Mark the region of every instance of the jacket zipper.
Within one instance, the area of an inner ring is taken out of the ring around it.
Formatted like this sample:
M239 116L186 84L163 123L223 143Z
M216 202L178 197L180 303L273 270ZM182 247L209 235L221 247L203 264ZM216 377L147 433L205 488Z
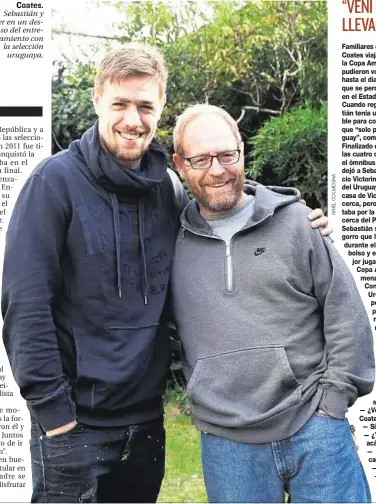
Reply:
M226 243L226 247L225 272L225 291L228 292L232 292L235 290L234 287L234 277L233 258L231 250L231 246L232 238L229 243Z
M226 243L225 241L218 237L205 234L192 229L187 229L182 223L182 239L185 239L185 231L188 231L196 235L221 241L225 244L225 292L230 292L230 293L235 291L234 278L234 269L232 249L232 243L237 234L247 229L258 227L260 224L264 223L271 218L273 214L269 214L264 218L260 221L250 226L244 228L236 232L232 237L229 243Z

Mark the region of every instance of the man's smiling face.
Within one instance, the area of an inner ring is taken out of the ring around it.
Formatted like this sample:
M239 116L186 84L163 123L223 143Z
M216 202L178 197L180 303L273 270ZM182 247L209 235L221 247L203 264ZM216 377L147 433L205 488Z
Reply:
M186 180L196 199L203 214L214 216L239 206L244 200L245 196L243 189L245 177L244 170L243 144L237 140L229 125L220 115L212 113L202 115L195 118L185 127L182 144L184 156L188 158L201 155L209 155L213 156L240 148L241 152L238 162L230 165L221 165L215 157L210 168L201 170L193 169L187 161L177 154L174 154L174 161L182 177Z
M94 90L93 95L94 107L99 119L99 132L100 138L106 148L119 162L136 161L142 157L154 136L164 105L164 98L161 94L160 87L156 79L149 75L129 76L119 81L105 81L102 89Z

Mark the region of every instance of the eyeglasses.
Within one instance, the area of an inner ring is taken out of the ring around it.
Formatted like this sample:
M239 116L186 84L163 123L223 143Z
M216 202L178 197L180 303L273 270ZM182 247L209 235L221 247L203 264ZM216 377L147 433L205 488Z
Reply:
M192 168L198 170L208 170L212 165L213 159L217 158L219 163L223 166L226 166L234 164L238 162L240 157L240 149L225 151L213 156L209 155L199 155L187 158L188 157L179 156L184 160L189 162Z

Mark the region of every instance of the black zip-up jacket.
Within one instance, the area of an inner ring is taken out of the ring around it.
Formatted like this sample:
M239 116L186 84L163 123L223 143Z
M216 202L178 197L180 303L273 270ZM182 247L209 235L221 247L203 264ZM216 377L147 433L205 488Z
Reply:
M114 158L100 147L97 123L66 150L42 162L30 176L19 195L8 227L3 274L2 312L4 319L3 338L15 378L31 412L45 431L64 425L74 419L90 425L112 426L146 422L163 414L162 398L169 361L168 339L165 331L160 330L160 320L166 296L180 210L171 180L167 173L165 158L159 145L151 144L142 159L141 176L119 165Z

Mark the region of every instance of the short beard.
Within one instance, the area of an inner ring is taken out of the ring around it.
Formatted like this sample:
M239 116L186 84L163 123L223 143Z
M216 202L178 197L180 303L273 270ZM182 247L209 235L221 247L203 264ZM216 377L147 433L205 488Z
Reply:
M154 134L150 136L149 142L144 142L139 150L133 152L132 150L127 151L123 152L122 149L117 146L114 147L108 144L99 131L100 142L107 152L109 152L121 165L123 161L124 163L130 162L134 162L140 160L148 149L151 142L153 140ZM146 131L145 133L147 136L148 134Z
M232 210L237 207L242 197L244 186L245 179L244 175L238 179L237 179L231 191L223 198L218 200L213 198L209 199L205 191L199 197L195 196L199 206L212 212L219 213Z
M132 154L131 152L123 154L122 154L121 150L115 150L117 151L111 154L120 162L124 161L127 162L137 161L142 158L145 153L146 152L149 145L149 143L147 146L142 148L138 151L136 153L136 151Z
M121 164L123 162L127 163L132 162L130 163L137 161L141 159L147 150L150 144L153 136L150 141L145 145L144 143L139 150L131 151L133 150L126 151L124 152L118 147L114 149L110 146L107 143L103 138L100 138L102 144L109 153Z
M207 199L205 195L198 200L199 205L204 208L213 212L222 212L231 210L236 207L239 198L234 193L230 193L224 200L211 200Z

